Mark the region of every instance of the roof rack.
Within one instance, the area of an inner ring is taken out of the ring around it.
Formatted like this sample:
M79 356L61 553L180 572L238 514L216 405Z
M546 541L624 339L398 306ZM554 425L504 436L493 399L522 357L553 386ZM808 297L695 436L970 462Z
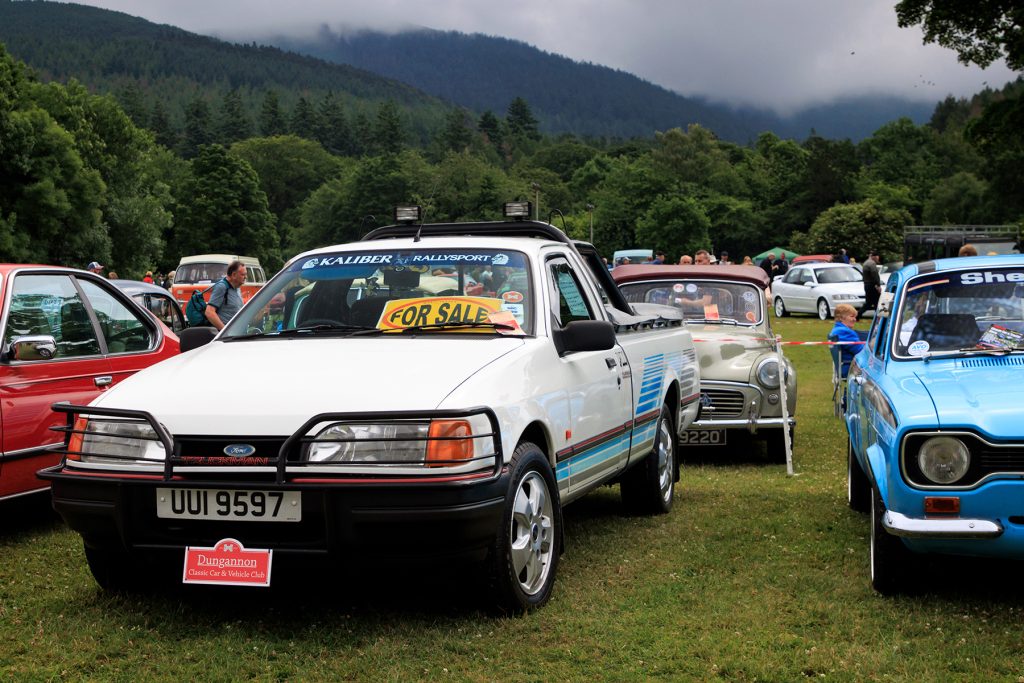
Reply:
M399 224L379 227L365 234L361 241L414 237L418 235L423 236L474 236L527 237L545 239L568 244L574 243L565 233L552 225L537 221L491 221L481 222L420 224Z

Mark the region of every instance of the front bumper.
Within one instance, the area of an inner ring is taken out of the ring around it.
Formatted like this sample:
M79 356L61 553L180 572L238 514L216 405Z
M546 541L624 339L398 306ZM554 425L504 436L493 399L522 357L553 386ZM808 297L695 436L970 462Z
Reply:
M884 528L892 535L908 538L925 539L974 539L997 538L1003 534L1005 527L997 520L949 518L914 518L892 511L886 511L882 521Z
M450 484L288 484L282 487L271 481L171 481L93 476L71 473L57 465L39 474L52 482L53 507L74 531L80 533L88 546L137 552L179 550L187 546L211 546L223 538L235 538L248 547L273 549L276 556L337 558L348 557L409 558L452 557L482 558L493 540L503 514L508 483L508 472L481 482ZM170 519L156 516L156 489L177 487L228 490L298 490L301 494L302 513L300 522Z
M225 466L219 454L208 467L195 464L195 459L209 458L204 439L171 436L151 414L137 411L55 404L54 409L69 415L63 463L39 472L38 476L51 482L53 507L90 547L142 553L165 553L191 546L211 546L225 538L234 538L249 548L272 549L277 556L351 558L356 557L417 558L445 556L481 557L492 543L505 510L510 475L502 455L496 415L488 408L408 414L322 414L313 417L280 445L277 454L254 466ZM477 457L489 462L485 469L445 472L442 467L415 474L400 474L386 464L371 473L363 465L310 463L297 455L303 444L317 441L309 435L315 425L336 421L448 417L460 417L480 413L487 414L492 430L477 437L494 439L494 454ZM87 468L67 460L82 452L71 450L72 435L90 433L73 426L77 414L147 421L167 452L160 471ZM160 517L157 512L157 489L200 489L226 491L298 492L301 499L301 521L286 521ZM213 450L235 439L209 437L217 442Z

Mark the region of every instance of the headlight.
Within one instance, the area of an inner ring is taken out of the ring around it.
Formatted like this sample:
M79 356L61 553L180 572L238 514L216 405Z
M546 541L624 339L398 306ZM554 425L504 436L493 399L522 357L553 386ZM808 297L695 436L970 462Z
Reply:
M780 384L779 379L779 364L777 358L769 358L764 360L758 365L756 375L759 382L767 388L778 388Z
M308 463L361 463L400 466L406 465L451 466L474 462L495 455L495 436L487 416L482 414L458 418L415 422L361 423L334 423L319 431L308 448L306 458Z
M853 294L833 294L832 296L833 300L840 301L849 301L856 300L862 298L857 295Z
M309 444L308 462L372 462L421 463L424 459L429 423L395 423L391 424L333 424L316 435L316 442Z
M85 433L71 435L68 459L85 463L101 463L131 465L131 461L162 461L166 458L163 444L150 424L140 421L135 421L77 418L74 429Z
M957 438L945 436L931 437L923 443L918 454L918 465L922 473L933 482L940 484L950 484L959 480L966 474L970 464L970 450Z

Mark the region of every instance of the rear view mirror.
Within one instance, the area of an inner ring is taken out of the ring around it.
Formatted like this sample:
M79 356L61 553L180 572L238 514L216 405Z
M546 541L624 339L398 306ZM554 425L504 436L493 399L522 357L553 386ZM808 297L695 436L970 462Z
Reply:
M57 352L57 345L54 337L49 335L32 335L13 338L11 343L9 355L10 360L23 361L46 360L54 358Z
M200 327L194 327L183 330L179 335L180 345L180 352L183 353L205 345L211 341L219 331L211 326L202 326Z
M604 351L612 349L616 344L615 329L612 323L606 321L584 320L577 320L569 323L556 334L559 351L562 356L571 353L587 351Z

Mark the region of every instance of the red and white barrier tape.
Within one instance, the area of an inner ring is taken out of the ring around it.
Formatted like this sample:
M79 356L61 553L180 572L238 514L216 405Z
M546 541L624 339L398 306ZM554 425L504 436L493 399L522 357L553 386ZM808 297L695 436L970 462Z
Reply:
M703 339L695 338L691 341L698 342L739 342L758 341L775 342L781 345L849 345L864 344L865 341L789 341L785 341L768 338L731 338Z

